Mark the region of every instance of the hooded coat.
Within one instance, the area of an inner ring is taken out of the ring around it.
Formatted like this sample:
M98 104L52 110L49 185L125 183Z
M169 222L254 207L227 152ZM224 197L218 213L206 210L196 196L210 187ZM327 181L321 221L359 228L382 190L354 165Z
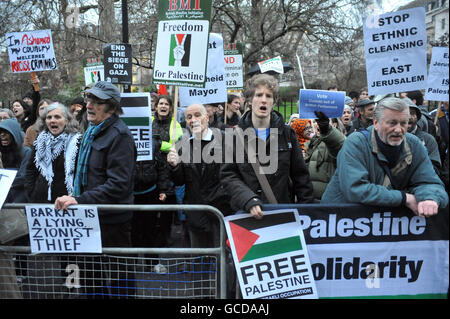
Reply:
M348 136L337 157L337 168L322 197L322 203L353 203L373 206L398 207L403 204L403 192L414 194L418 202L426 200L434 200L441 208L448 205L448 196L441 181L435 172L426 150L421 141L414 135L407 133L397 164L390 170L395 188L393 187L380 162L387 162L386 157L379 151L374 133L374 127L370 126L368 130L368 136L358 132Z
M297 196L297 202L302 203L313 202L313 189L309 175L296 134L290 126L286 125L281 114L276 111L272 111L270 115L270 128L278 128L277 134L271 134L265 143L265 154L270 154L270 145L272 139L277 138L278 144L276 159L276 169L274 173L266 175L268 182L272 189L275 197L278 203L294 203ZM236 162L236 158L233 163L225 163L221 169L221 179L227 192L231 197L231 206L235 211L242 210L249 211L251 207L269 202L263 192L254 170L245 153L244 160L242 163ZM254 129L252 122L252 112L246 112L240 119L238 126L244 130L249 128ZM236 142L235 140L232 150L228 151L236 157ZM274 158L271 154L271 163Z
M19 146L19 159L16 163L10 164L3 160L4 168L17 170L17 174L11 187L5 202L10 203L23 203L27 202L27 198L25 190L25 182L26 168L31 155L31 148L23 146L24 134L19 123L18 123L16 119L8 119L0 122L0 129L5 130L11 134L13 138L13 142L7 147L0 146L0 153L4 153L2 157L6 156L5 152L12 152L15 146Z

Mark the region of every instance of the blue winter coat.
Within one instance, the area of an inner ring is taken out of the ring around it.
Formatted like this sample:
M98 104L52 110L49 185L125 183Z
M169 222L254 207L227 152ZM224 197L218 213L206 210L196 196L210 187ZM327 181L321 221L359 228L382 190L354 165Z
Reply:
M349 135L339 153L337 159L337 168L322 198L322 203L359 203L365 205L399 207L402 203L402 191L414 194L418 202L425 200L433 200L437 202L440 208L446 207L448 203L448 196L441 181L435 172L426 150L421 141L414 135L407 133L402 153L396 166L390 170L396 189L393 188L389 179L378 160L387 162L386 157L379 151L375 138L373 126L370 125L368 137L359 132Z

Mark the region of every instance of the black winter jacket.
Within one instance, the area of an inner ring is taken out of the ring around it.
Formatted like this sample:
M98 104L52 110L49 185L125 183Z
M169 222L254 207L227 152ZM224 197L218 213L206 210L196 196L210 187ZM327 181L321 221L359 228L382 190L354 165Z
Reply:
M225 141L224 132L216 128L210 128L214 133L211 141L201 140L201 149L202 153L208 152L211 157L217 156L218 162L205 163L203 157L201 163L194 163L194 154L197 148L197 142L185 135L177 142L177 148L182 159L183 157L183 149L181 145L183 142L185 147L189 147L189 160L180 162L175 168L171 168L171 175L175 185L186 185L185 192L184 203L189 204L193 204L210 205L217 208L226 216L231 214L230 199L223 186L220 180L220 169L224 160L223 144ZM210 213L204 213L192 212L186 211L187 221L189 226L199 230L210 231L210 223L215 220L218 221L216 217ZM216 153L220 150L222 153Z
M277 136L270 137L265 144L265 154L270 154L270 139L278 137L278 148L277 159L270 155L271 161L276 160L276 171L272 174L265 174L276 198L278 203L293 203L296 195L296 201L300 203L306 203L313 202L313 189L309 174L303 158L301 149L294 131L291 127L285 124L282 115L276 111L272 111L271 114L270 128L277 128L278 132ZM248 161L247 154L244 158L244 163L226 163L221 170L221 178L227 192L231 197L231 205L234 210L244 210L248 212L251 207L269 202L263 192L252 166ZM252 118L252 112L246 112L240 120L238 126L244 130L249 128L253 129ZM231 150L236 158L236 139L233 144L233 150Z
M81 189L81 195L75 198L79 204L133 204L134 200L133 194L135 165L137 156L136 149L133 137L129 129L126 125L117 115L113 114L114 119L106 125L103 126L101 130L94 139L87 166L87 186ZM99 217L100 223L114 224L126 222L132 218L132 211L111 211L99 210Z

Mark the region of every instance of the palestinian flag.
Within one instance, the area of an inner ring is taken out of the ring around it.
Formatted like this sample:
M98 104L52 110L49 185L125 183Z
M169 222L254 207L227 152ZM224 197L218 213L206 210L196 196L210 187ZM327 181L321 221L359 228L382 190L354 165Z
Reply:
M265 257L276 255L293 251L301 250L302 246L298 226L294 212L290 211L288 212L269 214L265 214L261 221L252 217L229 220L229 228L233 238L236 254L239 262L244 262Z
M188 67L190 63L191 39L191 34L172 34L171 37L169 57L169 66L175 66L175 61L174 50L177 46L181 46L183 48L184 52L183 58L181 60L181 66L184 67Z

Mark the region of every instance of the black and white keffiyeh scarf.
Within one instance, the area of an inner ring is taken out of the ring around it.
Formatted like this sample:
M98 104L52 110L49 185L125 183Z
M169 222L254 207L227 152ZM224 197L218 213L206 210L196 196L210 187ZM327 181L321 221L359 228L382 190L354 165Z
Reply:
M36 150L34 161L35 164L41 174L46 180L48 184L48 200L51 201L51 187L54 175L53 168L53 161L64 152L65 183L68 194L71 194L73 189L73 177L77 152L77 142L81 135L80 133L73 134L63 133L57 136L53 136L50 132L42 131L38 136L34 143L34 146Z

